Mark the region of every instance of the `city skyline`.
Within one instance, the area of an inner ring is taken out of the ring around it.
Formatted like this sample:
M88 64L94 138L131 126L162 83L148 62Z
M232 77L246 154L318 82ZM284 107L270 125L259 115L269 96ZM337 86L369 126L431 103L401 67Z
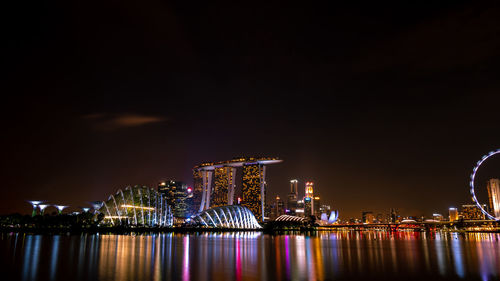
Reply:
M250 211L256 214L257 221L261 222L274 220L280 214L304 217L314 216L318 219L324 220L322 216L329 216L332 209L339 218L338 210L329 205L320 204L320 196L313 191L314 182L308 180L304 182L304 195L300 201L299 183L297 179L290 180L290 190L287 201L282 201L279 194L275 193L276 197L266 195L267 189L262 193L266 196L262 199L263 205L257 206L258 210L254 210L251 204L242 199L244 193L245 171L243 171L243 181L236 181L236 167L252 166L256 164L263 166L283 162L278 158L270 158L236 157L231 160L216 162L206 162L193 168L194 183L203 171L203 179L207 186L189 186L182 182L174 180L163 180L158 183L157 191L163 193L174 215L183 221L187 218L205 210L233 205L242 205L248 207ZM488 214L498 218L497 214L500 201L498 194L498 179L488 179L486 189L488 196L488 205L481 202L481 208L474 202L459 203L452 206L461 206L461 209L454 207L450 207L448 217L451 222L459 219L472 220L486 220ZM381 223L394 222L397 215L399 221L404 218L425 219L440 217L437 221L446 220L441 214L435 212L431 215L420 213L398 213L396 208L367 210L371 208L360 208L361 219L357 215L341 216L343 223L360 221L364 222L368 221ZM26 201L32 205L34 215L37 209L43 214L45 208L52 206L58 209L60 214L67 206L51 204L39 204L45 201ZM500 148L484 156L474 169L474 176L481 163L491 156L500 153ZM91 208L79 206L71 206L73 210L86 212ZM87 202L87 205L92 205L95 210L101 209L100 205L94 205L100 201ZM278 201L282 212L274 213ZM370 214L373 219L365 220L365 214ZM217 176L217 171L221 169L222 173ZM263 221L264 208L266 217ZM128 185L124 190L131 189ZM475 194L482 193L479 189ZM214 170L216 176L212 177ZM377 217L372 216L377 212ZM265 172L263 179L265 183ZM199 189L198 194L195 190ZM264 182L263 186L267 186Z
M356 206L357 209L352 209L345 211L336 206L342 206L342 203L337 205L335 201L325 200L331 205L333 209L340 209L339 215L343 220L347 220L350 218L359 218L360 214L368 210L371 212L385 215L389 215L392 209L396 209L399 210L399 215L416 217L425 216L423 217L428 217L436 212L445 212L449 208L445 206L441 206L433 210L427 211L409 211L404 207L384 206L381 208L373 208L368 205L362 206ZM288 191L296 185L299 202L302 195L303 195L303 200L307 195L308 185L314 185L314 182L309 179L302 181L299 181L295 176L293 179L288 181L289 184ZM217 170L222 168L224 163L234 162L233 167L242 166L241 159L254 159L256 158L234 157L229 161L222 161L214 163L210 162L204 162L203 164L195 166L194 171L206 165L211 170L217 172ZM489 197L489 185L491 181L497 179L488 179L484 185L484 187L480 184L480 189L475 192L482 195L477 197L479 197L482 204L486 202L490 211L491 209L491 200ZM268 193L266 200L266 206L272 205L273 197L276 195L285 198L285 193L288 197L289 192L276 191L273 189L265 191ZM221 195L225 197L225 201L219 203L214 206L211 205L215 202L213 197L205 202L204 206L214 207L228 205L229 200L228 193L232 190L226 189L226 193L224 196L221 192L220 197ZM212 188L212 196L217 195L217 181L224 177L219 176L219 178L210 176L210 180ZM84 206L90 206L93 201L82 202L81 200L79 204L69 206L71 210L79 210ZM474 204L474 202L465 200L466 201L454 202L450 204L451 208L459 207L463 205ZM236 186L234 179L236 175L232 168L228 166L223 166L231 169L227 171L226 175L230 175L232 185ZM189 183L186 187L189 185L193 190L196 193L196 175L194 180L192 180L193 184L190 184L190 180L184 181ZM490 167L480 168L488 171L487 174L491 174L491 171L497 166L493 165L494 168ZM238 199L242 200L242 198L236 198L235 192L233 187L232 193L234 199L233 204L235 204ZM240 197L242 194L242 186L239 187ZM22 210L26 209L24 205L22 205ZM227 181L224 183L228 184L227 179L221 179ZM201 202L195 202L195 205L199 204ZM272 162L276 160L271 160L268 162ZM302 182L303 186L299 185ZM299 192L300 189L304 192ZM287 206L286 201L284 206ZM283 160L277 160L280 162ZM167 176L162 178L168 178ZM127 186L131 186L129 183ZM63 202L67 204L67 201ZM156 185L151 185L152 187ZM49 204L48 206L53 206ZM172 181L171 177L170 181ZM313 195L312 199L314 199Z

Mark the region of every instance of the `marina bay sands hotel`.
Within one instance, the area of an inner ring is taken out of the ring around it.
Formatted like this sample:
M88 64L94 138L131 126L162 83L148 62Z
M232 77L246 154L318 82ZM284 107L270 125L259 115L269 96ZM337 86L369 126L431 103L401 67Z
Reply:
M250 209L256 217L258 221L264 221L266 185L265 177L266 175L266 165L279 163L283 161L277 158L237 158L228 161L224 161L213 163L203 163L193 168L194 184L194 206L199 206L199 212L203 211L207 209L227 205L240 204ZM241 202L235 202L235 194L237 182L241 182ZM241 177L239 181L236 176L241 173Z

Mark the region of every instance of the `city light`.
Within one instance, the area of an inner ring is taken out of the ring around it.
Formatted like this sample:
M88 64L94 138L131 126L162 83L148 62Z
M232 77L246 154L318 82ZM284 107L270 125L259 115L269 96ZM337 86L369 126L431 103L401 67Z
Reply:
M125 204L121 205L122 208L133 208L137 209L150 210L155 210L155 208L153 207L147 207L137 206Z

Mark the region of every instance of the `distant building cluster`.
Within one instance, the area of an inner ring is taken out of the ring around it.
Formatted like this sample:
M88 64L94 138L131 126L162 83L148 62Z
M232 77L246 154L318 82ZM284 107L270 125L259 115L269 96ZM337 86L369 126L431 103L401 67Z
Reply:
M171 206L174 218L182 220L188 218L196 213L193 202L193 187L188 187L185 183L178 181L171 180L167 181L161 181L158 185L158 192L164 196L168 205Z
M281 217L280 221L285 220L283 215L304 218L312 218L327 222L332 222L331 218L337 219L338 215L338 211L332 216L331 205L321 204L321 197L317 194L314 193L314 182L310 181L305 182L304 189L304 196L299 198L298 180L294 179L290 181L290 191L285 202L280 196L276 196L274 201L269 203L269 220L275 220Z
M396 209L390 209L389 214L385 215L379 214L375 215L372 211L362 211L360 219L353 218L345 220L341 223L363 223L367 224L378 223L400 223L404 221L427 222L449 222L472 221L483 221L488 219L483 210L488 213L497 218L500 218L500 179L491 179L487 181L486 188L488 192L488 204L481 204L480 207L476 204L464 204L458 207L450 207L447 214L444 215L437 213L432 214L432 217L416 216L407 216L403 217L399 215Z

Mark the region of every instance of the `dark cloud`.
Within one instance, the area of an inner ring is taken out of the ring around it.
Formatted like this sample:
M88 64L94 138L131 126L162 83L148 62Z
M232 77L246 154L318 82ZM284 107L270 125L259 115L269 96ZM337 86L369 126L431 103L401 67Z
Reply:
M93 113L95 114L84 115L83 118L89 121L93 127L98 130L103 130L107 131L133 127L137 127L155 123L164 122L168 120L163 117L143 115L137 114L115 114Z

